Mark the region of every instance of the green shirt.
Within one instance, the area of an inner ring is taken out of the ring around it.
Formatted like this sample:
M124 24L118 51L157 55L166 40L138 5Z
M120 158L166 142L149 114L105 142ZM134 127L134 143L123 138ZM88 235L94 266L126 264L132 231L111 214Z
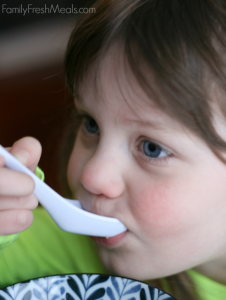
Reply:
M200 300L225 300L226 298L226 286L215 281L214 281L207 277L193 270L188 270L187 272L191 277L195 285L198 294L200 298Z

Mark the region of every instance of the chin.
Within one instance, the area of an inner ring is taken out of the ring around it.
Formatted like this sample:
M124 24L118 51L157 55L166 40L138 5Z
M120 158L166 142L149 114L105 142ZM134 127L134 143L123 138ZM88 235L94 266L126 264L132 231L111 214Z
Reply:
M123 251L120 251L120 249L107 249L103 247L97 247L99 248L98 251L101 261L106 269L111 273L115 275L122 276L126 277L127 276L129 272L125 272L128 271L128 267L124 255Z
M139 263L139 261L137 261L126 252L126 253L119 249L105 249L101 247L99 249L99 255L102 262L105 268L113 275L122 276L120 277L125 277L142 281L151 279L148 275L144 277L144 273Z
M107 249L103 247L99 247L99 255L101 260L103 264L110 274L118 276L125 277L145 282L161 278L175 274L177 270L173 270L169 268L163 268L163 263L157 264L150 259L145 260L145 259L141 262L142 258L139 258L133 253L126 251L125 252L121 249Z

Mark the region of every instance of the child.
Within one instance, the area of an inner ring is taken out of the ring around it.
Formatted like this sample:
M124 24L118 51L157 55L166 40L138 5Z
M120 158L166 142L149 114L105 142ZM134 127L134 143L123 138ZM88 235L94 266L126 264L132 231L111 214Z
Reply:
M226 163L225 155L226 145L225 99L226 81L224 52L226 45L226 2L219 0L169 0L122 0L101 1L95 3L96 12L82 16L71 36L66 53L65 66L68 84L74 96L76 112L72 120L74 127L65 146L64 155L69 189L81 202L85 210L105 216L118 218L128 228L126 232L111 238L90 238L62 232L53 223L43 209L39 208L34 211L35 216L33 225L25 231L32 223L32 210L38 203L32 194L34 187L32 180L25 175L4 168L4 159L0 159L0 234L7 235L23 231L18 240L3 250L0 263L0 281L2 286L34 277L75 272L111 273L154 283L171 293L180 300L187 299L225 299L226 283ZM34 172L40 156L40 144L32 138L24 138L14 144L10 151ZM97 260L97 251L101 261Z

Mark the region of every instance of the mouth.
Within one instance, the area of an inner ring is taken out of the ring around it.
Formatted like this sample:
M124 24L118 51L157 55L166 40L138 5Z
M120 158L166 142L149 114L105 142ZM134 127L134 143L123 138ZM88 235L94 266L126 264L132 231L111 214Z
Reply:
M124 239L128 233L128 230L126 230L126 231L112 237L99 237L91 236L91 239L96 243L102 246L108 247L110 248L115 247L121 243Z
M128 232L128 228L127 230L123 232L112 237L108 237L90 236L90 237L94 242L102 246L109 247L109 248L117 246L120 242L124 239ZM83 206L82 207L83 209L88 212L96 214L101 216L103 214L99 214L96 212L91 211L87 209Z

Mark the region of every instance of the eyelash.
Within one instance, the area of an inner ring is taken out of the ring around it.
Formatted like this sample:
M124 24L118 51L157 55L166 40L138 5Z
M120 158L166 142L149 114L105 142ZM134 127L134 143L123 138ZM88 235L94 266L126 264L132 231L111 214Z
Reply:
M170 159L174 157L174 155L168 150L163 147L156 142L152 141L148 139L143 138L139 143L139 145L135 148L140 152L142 152L141 157L145 162L153 164L158 164L167 163ZM149 142L160 147L162 151L165 151L167 155L163 157L159 157L153 158L155 157L149 157L146 155L145 154L143 149L144 145L145 142ZM89 114L85 113L80 113L76 112L75 117L76 119L80 121L80 126L83 125L83 128L84 132L90 135L98 135L95 133L89 133L84 127L86 119L89 118L93 119L95 121Z

